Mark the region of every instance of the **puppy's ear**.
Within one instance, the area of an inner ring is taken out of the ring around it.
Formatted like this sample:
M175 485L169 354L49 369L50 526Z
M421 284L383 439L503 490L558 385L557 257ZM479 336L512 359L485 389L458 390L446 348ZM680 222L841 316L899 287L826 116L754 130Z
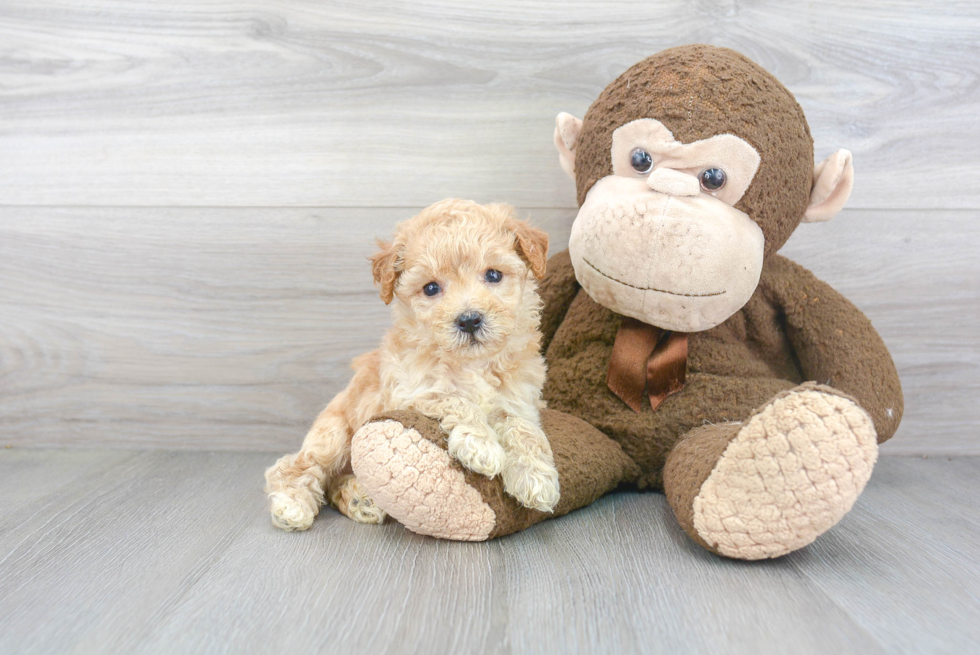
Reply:
M549 240L547 233L530 225L525 221L512 220L510 226L515 235L517 252L529 266L532 273L538 279L543 279L546 269Z
M401 248L395 244L378 239L377 244L381 250L371 257L374 282L380 288L380 297L387 305L392 301L394 294L394 289L400 270L402 262L401 255Z

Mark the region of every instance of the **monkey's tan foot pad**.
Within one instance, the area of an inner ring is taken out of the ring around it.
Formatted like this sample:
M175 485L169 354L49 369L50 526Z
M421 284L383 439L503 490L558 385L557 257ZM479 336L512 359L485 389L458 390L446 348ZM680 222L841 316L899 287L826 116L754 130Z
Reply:
M423 436L417 428L407 427L398 421L389 419L370 422L357 431L352 439L351 462L353 470L360 484L378 506L413 532L446 539L470 541L481 541L489 538L495 526L497 516L478 491L467 483L466 476L459 464L452 459L445 447Z
M330 503L344 515L353 520L360 523L377 524L383 523L386 517L386 513L373 500L367 493L354 475L346 474L337 479L331 486L330 497Z
M728 443L693 500L693 531L710 549L729 557L750 560L777 557L806 546L835 524L849 511L870 478L878 453L875 428L869 415L851 399L830 388L808 383L782 394L754 414Z

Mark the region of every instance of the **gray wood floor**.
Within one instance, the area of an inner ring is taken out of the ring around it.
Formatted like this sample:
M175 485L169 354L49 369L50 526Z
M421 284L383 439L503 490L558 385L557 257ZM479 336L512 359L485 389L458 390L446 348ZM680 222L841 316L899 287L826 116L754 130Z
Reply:
M729 561L701 551L680 531L660 494L617 493L577 513L488 544L459 544L419 537L394 524L363 527L327 509L307 534L285 534L270 526L259 482L269 454L148 451L79 451L6 449L0 455L0 653L599 653L974 653L980 641L980 506L975 481L980 475L980 458L884 458L855 509L814 545L779 560L754 563Z

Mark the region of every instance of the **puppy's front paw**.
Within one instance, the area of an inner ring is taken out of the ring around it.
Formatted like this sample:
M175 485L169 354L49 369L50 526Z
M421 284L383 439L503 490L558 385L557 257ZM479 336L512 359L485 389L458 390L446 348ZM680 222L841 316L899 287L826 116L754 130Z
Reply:
M505 459L505 454L501 445L497 442L496 435L487 429L471 426L457 425L450 433L448 441L448 451L453 457L467 468L475 472L493 478L502 471Z
M332 505L338 509L342 514L357 522L372 524L378 524L383 523L387 515L382 509L375 504L373 500L361 486L354 475L347 474L341 477L331 486L330 500Z
M319 504L305 488L270 493L272 523L277 527L285 531L303 531L310 528L318 512Z
M552 512L559 501L560 495L558 472L552 463L544 459L526 455L508 459L503 473L504 490L526 507L544 512Z

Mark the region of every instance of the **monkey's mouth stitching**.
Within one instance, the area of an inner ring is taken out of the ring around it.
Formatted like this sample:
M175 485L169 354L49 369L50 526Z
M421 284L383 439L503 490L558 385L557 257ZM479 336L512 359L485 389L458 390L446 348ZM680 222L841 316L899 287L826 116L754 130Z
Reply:
M706 297L719 296L725 294L725 291L703 294L689 294L672 292L652 287L640 287L623 281L607 275L586 259L582 260L601 275L606 278L623 285L629 287L639 290L650 290L670 295L685 297Z

